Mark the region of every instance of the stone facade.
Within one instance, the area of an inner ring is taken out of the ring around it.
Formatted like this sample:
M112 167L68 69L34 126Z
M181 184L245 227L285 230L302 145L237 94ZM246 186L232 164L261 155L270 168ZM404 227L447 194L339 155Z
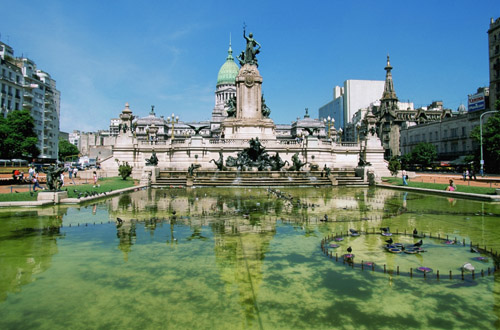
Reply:
M489 90L490 92L490 99L489 108L493 111L496 100L500 100L500 17L495 20L492 18L490 22L490 27L488 31L489 66L490 84Z

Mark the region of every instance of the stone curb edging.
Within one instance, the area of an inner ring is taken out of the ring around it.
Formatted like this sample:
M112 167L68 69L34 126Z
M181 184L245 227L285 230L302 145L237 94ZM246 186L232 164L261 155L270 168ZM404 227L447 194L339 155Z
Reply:
M50 205L51 205L55 204L51 201L10 201L8 202L0 202L0 207L36 207Z
M106 195L102 194L95 196L91 196L78 199L79 198L66 198L61 200L60 204L78 204L84 202L90 201L115 195L147 187L147 185L140 185L136 186L125 188L106 193ZM53 205L57 203L50 201L13 201L9 202L0 202L0 207L37 207L42 206Z
M413 191L417 192L428 193L449 197L453 197L476 200L492 202L500 202L500 195L497 196L493 195L478 194L461 192L455 191L446 191L430 189L404 186L398 186L387 184L376 184L377 187L400 190Z

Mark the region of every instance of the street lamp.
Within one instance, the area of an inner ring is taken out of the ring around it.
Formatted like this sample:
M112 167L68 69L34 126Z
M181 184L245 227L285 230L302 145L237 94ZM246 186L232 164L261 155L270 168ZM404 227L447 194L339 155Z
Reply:
M484 176L484 162L483 155L482 136L482 118L485 114L499 112L498 110L491 110L493 111L488 111L481 114L480 117L480 154L481 158L480 163L480 172L481 176Z
M179 117L174 115L174 113L172 113L171 117L168 117L167 119L167 123L172 124L172 131L171 138L173 141L174 137L174 125L179 122Z
M335 121L334 118L332 118L329 116L323 120L326 126L327 124L328 126L328 139L331 139L331 126L333 126Z

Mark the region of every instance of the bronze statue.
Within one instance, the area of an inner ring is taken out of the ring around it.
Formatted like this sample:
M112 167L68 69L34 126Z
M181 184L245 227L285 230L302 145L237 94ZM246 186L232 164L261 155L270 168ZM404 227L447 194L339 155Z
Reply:
M259 171L268 170L272 168L271 160L265 149L260 142L258 138L254 139L252 138L249 142L250 146L246 148L238 153L236 158L231 156L227 157L226 166L231 167L235 167L239 170L245 170L254 167L256 167Z
M188 169L188 175L192 177L194 174L194 170L199 168L202 166L199 164L191 164Z
M253 38L253 34L249 33L248 37L246 36L246 32L244 27L243 36L246 41L246 47L244 55L245 56L241 59L243 60L243 64L249 64L258 66L257 61L256 55L260 52L261 45ZM257 47L258 45L258 48L254 48Z
M264 94L262 94L261 101L261 111L264 118L269 118L271 111L269 107L267 106L264 98Z
M287 164L289 164L287 160L283 161L279 155L279 154L277 151L275 155L270 157L271 169L273 171L279 171Z
M146 166L157 166L159 161L156 155L155 151L154 150L150 158L148 159L146 159Z
M324 172L325 176L325 177L329 177L331 173L331 169L325 164L322 172L322 177Z
M190 127L190 128L194 130L194 136L200 135L200 131L203 129L211 127L209 125L197 126L192 125L188 124L186 125Z
M307 164L309 163L303 163L299 158L298 153L296 153L292 156L292 160L293 164L289 169L291 171L298 171Z
M225 105L227 108L227 115L229 118L232 117L236 117L236 109L237 103L236 98L237 97L233 96L232 97L228 99Z
M46 174L47 186L48 190L53 191L59 191L62 185L61 176L61 174L66 170L61 163L58 166L52 165L47 168L48 169L44 171Z
M219 160L217 161L214 159L212 159L208 162L212 162L213 161L219 171L225 171L226 169L225 165L224 167L224 161L223 154L220 150L219 155Z

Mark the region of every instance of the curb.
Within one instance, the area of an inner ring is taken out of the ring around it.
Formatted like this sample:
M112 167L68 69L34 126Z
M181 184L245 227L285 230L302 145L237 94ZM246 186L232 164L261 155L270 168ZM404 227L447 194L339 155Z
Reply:
M106 194L102 193L98 195L77 199L79 198L68 198L62 199L60 203L55 203L51 201L18 201L4 202L0 202L0 207L36 207L53 205L64 204L79 204L85 202L92 201L98 199L116 195L131 191L139 190L148 187L147 185L132 186L134 187L125 188L106 193Z
M476 200L492 202L500 202L500 195L497 196L493 195L477 194L460 192L456 191L450 192L452 191L444 191L431 189L411 187L405 186L398 186L387 184L376 184L376 187L391 189L400 190L411 191L425 193L430 193L436 195L444 196L449 197L453 197Z

